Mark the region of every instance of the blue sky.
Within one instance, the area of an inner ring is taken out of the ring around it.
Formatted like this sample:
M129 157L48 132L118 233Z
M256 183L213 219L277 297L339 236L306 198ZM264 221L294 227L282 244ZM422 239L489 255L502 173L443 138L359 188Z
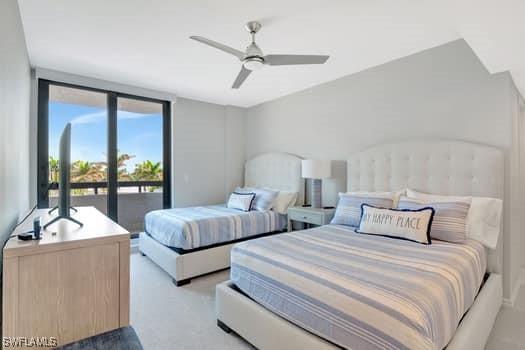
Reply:
M49 155L58 158L58 147L59 139L63 129L67 122L72 122L71 153L72 161L78 160L97 161L106 161L107 147L107 113L105 109L63 103L49 102ZM162 159L162 116L158 114L142 114L123 111L118 111L118 148L120 153L127 153L136 157L127 162L128 171L133 171L135 165L147 159L159 163Z

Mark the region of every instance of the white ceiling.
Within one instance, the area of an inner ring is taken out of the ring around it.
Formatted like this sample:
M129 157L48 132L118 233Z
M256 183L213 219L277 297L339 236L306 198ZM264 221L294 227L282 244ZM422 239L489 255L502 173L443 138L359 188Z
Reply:
M458 32L468 43L486 67L492 73L509 71L522 95L525 95L525 0L435 0L441 1L443 8L450 9L447 13L454 24Z
M491 1L461 0L461 7L453 0L267 0L263 1L237 0L208 1L200 0L62 0L19 0L31 63L36 66L174 93L180 96L228 105L251 106L457 39L463 36L493 72L513 68L515 72L525 73L525 56L507 56L508 51L518 46L523 35L505 41L507 51L493 54L495 42L512 30L510 23L490 17L494 10ZM239 91L230 88L240 68L240 63L235 57L188 39L189 35L201 35L242 50L249 42L249 36L244 27L245 21L257 19L264 25L256 41L265 53L326 54L332 56L325 65L304 66L266 67L250 76ZM523 9L523 2L519 0L499 0L503 3L514 3ZM491 30L500 23L506 24L502 30ZM475 19L471 15L471 5L475 8ZM518 11L502 14L502 16L512 15ZM521 44L521 54L525 54L525 50Z

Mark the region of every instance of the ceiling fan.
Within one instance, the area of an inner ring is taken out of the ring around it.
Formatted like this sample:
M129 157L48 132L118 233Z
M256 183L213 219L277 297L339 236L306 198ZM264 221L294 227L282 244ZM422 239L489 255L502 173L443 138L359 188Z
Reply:
M245 52L233 48L215 41L199 36L190 36L190 38L197 41L218 49L235 56L243 63L240 71L232 86L233 89L238 89L243 83L252 71L260 69L265 65L275 66L280 65L293 65L316 64L324 64L330 56L320 55L285 55L277 54L263 55L262 51L255 42L255 35L262 27L260 23L256 21L251 21L246 24L246 28L251 35L252 40Z

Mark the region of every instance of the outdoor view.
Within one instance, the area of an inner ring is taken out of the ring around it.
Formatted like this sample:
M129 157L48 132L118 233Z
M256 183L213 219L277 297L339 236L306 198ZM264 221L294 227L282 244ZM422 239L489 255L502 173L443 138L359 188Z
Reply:
M72 183L79 182L105 182L107 170L106 151L107 128L106 130L107 113L104 109L54 102L49 102L51 120L49 127L49 182L58 182L58 147L60 136L66 123L72 122L71 155L72 160L71 177ZM138 181L142 180L157 181L162 181L162 140L161 135L162 121L161 114L144 114L122 111L118 111L119 128L118 137L119 143L118 168L118 181ZM73 195L79 195L92 194L105 191L104 187L89 189L73 189ZM156 186L145 186L145 188L134 187L124 190L129 192L148 191L155 191Z
M59 179L59 140L65 125L70 122L72 126L71 143L71 190L73 206L94 206L102 212L108 215L107 169L108 121L107 103L108 97L107 93L55 85L49 85L49 183L56 183ZM117 124L116 128L118 156L118 179L117 198L118 222L132 232L141 231L145 213L163 207L162 183L163 177L163 128L163 104L158 102L152 102L134 98L117 97ZM49 202L51 206L56 204L58 193L56 185L49 192Z

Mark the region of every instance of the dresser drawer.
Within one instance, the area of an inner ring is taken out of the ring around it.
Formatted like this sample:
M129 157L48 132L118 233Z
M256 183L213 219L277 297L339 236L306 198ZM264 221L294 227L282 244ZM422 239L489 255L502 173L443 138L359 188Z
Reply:
M301 222L313 224L318 225L322 225L324 224L323 219L324 214L320 213L309 212L307 211L293 210L288 213L289 217L290 220L301 221Z

